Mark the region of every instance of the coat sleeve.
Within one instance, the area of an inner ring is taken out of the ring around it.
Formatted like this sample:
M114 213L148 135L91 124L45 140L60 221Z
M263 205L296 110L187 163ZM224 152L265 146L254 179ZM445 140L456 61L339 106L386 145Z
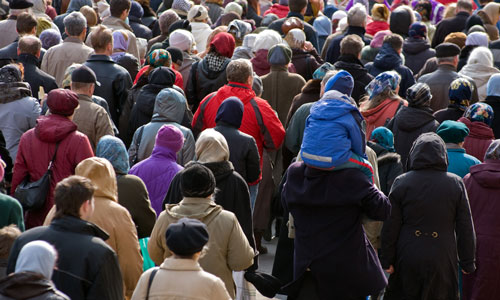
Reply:
M108 135L114 136L113 128L110 117L108 115L104 108L98 107L100 108L98 112L95 127L95 133L96 145L97 145L99 141L103 136Z
M121 274L116 254L110 251L107 256L100 265L100 268L90 287L86 296L86 299L97 299L108 300L123 299L123 287L122 274Z
M208 95L200 102L200 103L193 117L191 125L193 134L196 138L206 127L206 125L204 122L204 109L202 104L209 99L215 94L212 93Z
M213 285L211 289L212 292L210 297L206 299L211 300L231 300L231 298L226 290L224 282L219 278L217 278Z
M380 257L381 264L384 269L388 269L390 265L394 265L396 261L396 248L399 237L399 233L401 229L402 219L401 203L402 191L400 191L404 188L400 186L399 178L397 178L394 183L389 196L390 201L392 206L391 210L391 214L389 219L385 221L382 230L381 238L382 246L382 251Z
M143 273L139 280L139 281L133 294L131 300L142 300L146 299L147 288L151 274L154 269L152 268Z
M132 87L132 79L127 71L116 78L113 82L113 88L115 99L117 99L118 103L114 103L115 110L119 118L120 115L124 106L127 102L129 89ZM118 121L120 119L113 121Z
M165 206L168 204L178 204L182 199L183 198L180 191L180 172L175 175L170 184L168 191L162 204L162 210L165 210Z
M165 236L166 229L169 225L166 217L165 212L162 212L159 217L152 231L150 239L148 243L148 252L151 259L156 265L160 265L168 255L170 253L166 247Z
M286 131L286 137L285 144L288 149L295 155L300 151L304 129L305 129L306 120L309 113L310 107L302 105L295 113L292 117Z
M232 219L232 226L230 235L229 240L227 254L227 262L230 269L234 271L240 271L244 270L252 265L254 256L254 250L250 246L246 237L234 214L231 213Z
M267 101L261 101L259 104L259 108L262 114L263 122L265 128L263 134L264 134L263 141L264 148L271 150L276 150L280 148L284 140L285 135L285 131L281 122L278 117L276 113L271 107Z
M29 120L29 127L30 129L35 127L36 125L36 121L40 116L41 112L41 108L37 100L33 99L33 106L28 122Z
M29 152L27 147L31 146L26 133L21 137L15 162L13 169L13 175L11 185L11 195L14 196L17 187L24 179L28 174L28 169L27 165L26 158Z
M248 144L248 150L246 158L246 171L247 181L250 183L256 182L259 178L261 170L260 167L260 158L257 146L255 141L253 137L252 137Z
M138 161L138 156L139 148L137 144L138 134L139 129L134 132L128 151L130 168L131 167L133 167Z
M461 194L459 201L458 199L456 214L456 221L455 228L457 240L457 248L460 268L469 273L474 272L476 268L475 263L476 236L473 224L468 197L465 186L462 180L460 178L459 182Z
M115 228L115 233L117 244L117 253L125 285L125 293L128 298L131 296L142 273L143 259L140 252L140 247L135 226L130 215L124 207L120 218L121 222L121 225Z
M139 61L140 59L140 57L137 43L137 39L133 32L128 31L129 41L129 46L127 50L128 50L127 52L131 54L137 58Z
M156 218L156 214L151 205L147 189L143 181L137 176L137 179L134 190L136 194L136 197L134 201L134 210L137 211L137 221L138 233L138 237L141 238L150 236L155 224Z
M199 103L198 104L199 100L197 98L196 88L194 80L196 74L194 74L195 70L197 70L197 65L198 67L199 62L194 62L190 70L189 75L187 79L186 90L185 89L186 94L186 98L190 109L197 108Z
M195 141L193 135L191 131L189 131L185 140L184 143L182 150L182 164L180 165L184 166L189 162L195 159Z
M74 163L73 172L74 174L74 170L79 163L84 160L90 157L93 157L94 155L92 148L88 139L87 136L82 136L78 145L78 147L73 148L74 154Z

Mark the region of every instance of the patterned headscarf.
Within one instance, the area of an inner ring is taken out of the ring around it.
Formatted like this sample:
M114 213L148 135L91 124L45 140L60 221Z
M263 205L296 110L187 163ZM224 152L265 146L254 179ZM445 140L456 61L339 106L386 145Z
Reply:
M0 83L6 83L21 82L22 80L22 75L20 70L18 66L13 64L8 64L0 69Z
M462 78L456 78L450 85L449 91L449 95L450 103L453 104L458 105L460 109L465 110L468 105L472 95L472 86L468 79Z
M394 143L394 139L392 131L388 129L385 127L379 127L372 131L372 133L370 139L372 142L376 143L381 146L385 149L390 152L395 152Z
M369 96L370 101L374 97L383 92L390 89L395 90L399 84L401 80L401 76L397 72L393 71L388 71L381 73L374 78L368 85L365 89Z
M145 64L156 68L157 67L165 66L167 67L171 67L172 62L170 53L167 50L163 49L157 49L151 52L150 52L146 58Z
M429 106L430 104L430 100L432 99L432 95L430 89L430 88L427 84L423 83L417 83L407 89L406 95L407 95L406 99L408 102L410 107L422 107Z
M317 68L313 74L313 79L318 80L322 80L325 76L327 72L335 70L335 67L331 64L327 62L326 62L321 65L321 66Z
M500 139L497 139L493 141L492 142L488 148L485 155L485 160L500 160Z
M490 126L494 116L494 112L491 106L485 103L479 102L472 104L466 111L464 115L464 117L468 118L470 121L475 122L482 122Z
M100 139L96 148L96 156L107 159L112 165L117 175L123 175L127 174L130 168L129 163L129 156L124 143L120 139L110 135L106 135Z

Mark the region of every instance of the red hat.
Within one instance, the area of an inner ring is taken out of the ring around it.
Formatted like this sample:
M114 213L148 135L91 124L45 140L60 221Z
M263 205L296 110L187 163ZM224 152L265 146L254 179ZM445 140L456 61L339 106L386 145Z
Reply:
M78 99L78 95L72 91L67 89L54 89L48 93L47 100L47 104L52 114L62 115L65 116L69 116L73 115L75 109L78 107L79 103Z
M221 55L225 57L231 58L233 54L235 47L235 41L234 37L230 34L225 32L221 32L217 34L216 34L214 38L212 40L209 46L213 46L217 52Z

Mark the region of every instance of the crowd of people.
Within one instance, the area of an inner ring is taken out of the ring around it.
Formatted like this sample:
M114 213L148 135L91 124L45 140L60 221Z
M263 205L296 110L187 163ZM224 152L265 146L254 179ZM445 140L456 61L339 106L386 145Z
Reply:
M259 294L271 298L280 293L290 300L500 299L498 280L500 242L498 221L500 186L500 4L489 0L108 0L0 0L0 299L62 300L67 299L224 299L253 300ZM258 258L269 253L262 240L278 239L272 273L261 272Z

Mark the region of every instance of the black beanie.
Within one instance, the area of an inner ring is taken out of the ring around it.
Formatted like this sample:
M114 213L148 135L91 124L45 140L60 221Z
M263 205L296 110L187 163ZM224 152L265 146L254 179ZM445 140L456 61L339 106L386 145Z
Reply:
M192 163L187 165L185 169L181 172L180 179L180 184L181 192L184 197L194 197L205 198L213 194L215 190L216 185L216 181L214 176L211 170L199 163Z
M206 225L199 220L186 218L182 218L178 222L169 225L166 232L166 245L172 252L178 255L189 255L200 252L209 239L209 234Z

